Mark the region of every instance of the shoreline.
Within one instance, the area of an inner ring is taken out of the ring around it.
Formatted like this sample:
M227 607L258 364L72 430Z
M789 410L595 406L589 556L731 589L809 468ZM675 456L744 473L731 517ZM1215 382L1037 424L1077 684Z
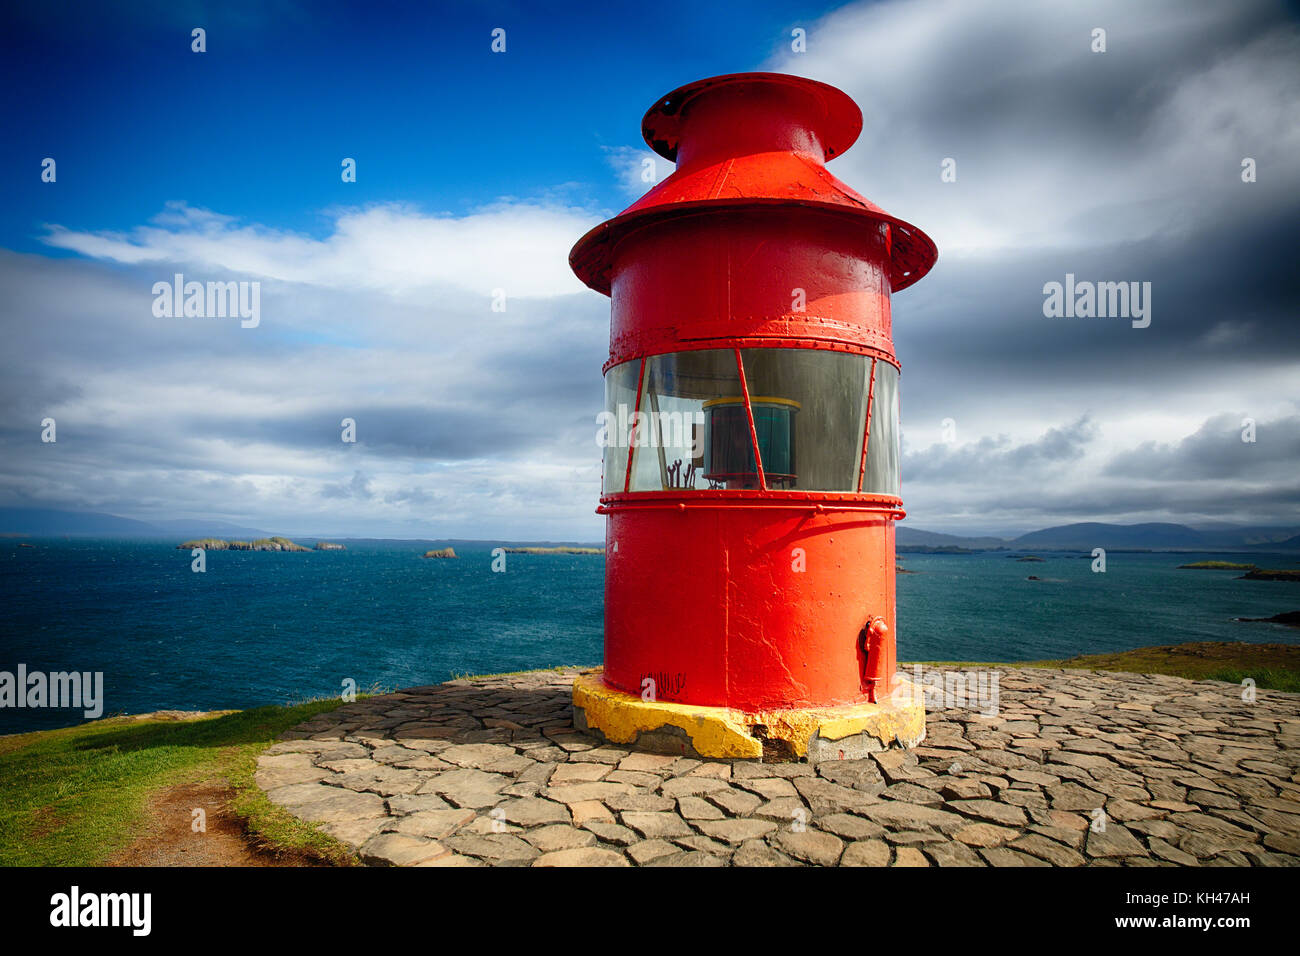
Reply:
M466 547L477 550L496 548L540 549L550 551L572 549L603 553L605 546L600 542L570 542L422 537L376 537L292 533L272 536L313 542L409 545L432 544ZM1091 549L1082 547L1021 546L971 547L951 545L896 544L896 554L990 554L1011 556L1031 554L1061 556L1091 556ZM1300 562L1300 550L1258 545L1253 547L1233 546L1142 547L1111 547L1104 549L1110 554L1192 555L1196 554L1235 555L1254 557L1279 557ZM102 541L150 543L170 542L174 548L178 535L164 532L143 534L123 534L88 532L36 532L0 531L0 543L27 541L43 542ZM214 540L232 540L211 534Z
M925 660L897 662L900 673L913 666L979 668L1047 668L1182 677L1187 679L1238 683L1253 670L1266 679L1254 678L1259 689L1285 693L1300 693L1300 644L1229 642L1191 642L1184 644L1146 646L1122 652L1078 655L1069 658L1014 661ZM215 717L267 707L286 706L320 702L320 697L283 704L262 704L249 707L194 710L167 708L133 713L119 713L63 726L0 734L0 741L30 734L50 733L112 722L123 723L151 720L179 721ZM475 674L453 672L445 682L486 680L582 668L576 664L541 666L518 671ZM1295 686L1270 686L1278 676L1290 674ZM368 693L393 693L401 689L374 689Z
M497 706L487 699L503 694L500 705L548 687L557 696L552 711L557 715L568 708L567 683L581 668L559 666L502 674L458 675L440 684L358 695L356 702L329 699L228 711L165 710L129 715L113 715L67 727L0 736L0 767L15 784L9 795L16 809L13 828L0 846L0 861L9 865L111 865L125 861L135 865L168 865L177 855L199 850L187 829L164 825L163 816L177 805L193 806L199 792L208 806L209 823L222 829L221 856L212 865L356 865L404 858L400 850L444 853L428 843L430 834L381 833L380 845L361 852L360 834L387 803L385 798L364 792L371 784L358 780L356 790L329 788L338 815L318 825L310 811L304 816L295 805L285 806L281 799L308 788L307 776L320 774L301 753L312 740L335 740L328 748L357 750L356 743L340 744L330 728L360 727L357 715L373 714L372 720L387 712L384 700L412 701L437 698L462 701L466 721L476 708ZM1067 695L1093 695L1108 707L1135 694L1165 687L1191 700L1222 698L1231 702L1239 696L1233 682L1203 683L1201 691L1156 673L1097 669L1100 665L1116 666L1115 657L1169 668L1220 668L1230 651L1263 649L1254 656L1265 664L1294 663L1300 646L1210 643L1144 648L1118 655L1073 658L1068 662L962 662L955 664L919 663L927 668L951 672L956 668L1005 668L1001 698L1010 711L998 719L1015 722L1024 706L1036 706L1018 698L1047 678L1071 689ZM963 718L941 708L928 715L927 738L908 760L945 755L931 772L951 775L949 751L942 738L962 725ZM895 810L939 816L963 833L974 823L941 810L912 810L908 786L901 786L898 803L879 804L889 793L873 798L850 812L870 814ZM1006 854L1043 848L1030 834L1003 852L977 846L975 858L951 841L939 850L965 854L964 865L1006 865ZM599 849L601 858L624 852L615 845L597 847L581 822L567 823L557 819L556 831L575 841L574 855L584 857ZM411 770L375 765L376 780L443 772L442 764L428 754L413 752ZM475 829L456 836L460 846L448 860L456 865L483 865L463 860L462 855L495 852ZM1258 706L1300 714L1300 692L1265 690L1261 682ZM760 812L752 821L732 806L719 828L769 828ZM561 802L570 793L553 786L519 804L559 813L543 797ZM812 777L810 765L800 764L757 764L777 776ZM1074 865L1106 856L1081 845L1071 850L1051 849ZM355 757L382 756L405 753L400 747L367 738L366 752ZM737 849L697 835L680 839L729 856ZM498 745L477 742L460 747L468 755L497 754ZM888 865L888 846L871 843L870 865ZM758 854L793 852L787 836L773 837L777 843ZM949 810L963 813L967 807L958 796L940 794ZM154 766L152 754L170 754L171 768L162 772ZM581 750L597 744L561 735L567 748ZM509 721L500 729L475 731L476 735L511 736ZM971 780L945 780L949 788L979 788ZM914 824L888 817L878 821L887 827L902 825L905 832ZM904 865L902 857L919 866L910 853L897 849L893 865ZM1134 719L1137 711L1120 709L1115 717L1122 722ZM1252 660L1239 656L1232 662L1241 669L1252 670ZM422 750L422 743L398 733L399 742ZM438 750L454 744L435 735L430 746ZM643 770L626 774L629 783L645 779ZM1067 798L1068 782L1058 796L1048 791L1048 799ZM633 756L632 763L669 759ZM437 797L400 798L433 804ZM808 799L821 800L821 790L809 790ZM816 771L816 775L837 774L834 761L829 770ZM363 802L365 811L355 820L351 813ZM1192 676L1183 680L1204 682L1218 679ZM135 759L123 763L120 753L133 753ZM566 762L572 759L557 751L553 759ZM533 853L511 841L502 840L522 852ZM701 811L704 805L688 800L689 807ZM343 774L333 783L343 784L352 779ZM678 847L673 853L705 852ZM871 823L856 822L855 828L870 828ZM664 850L653 839L646 846ZM1018 750L1007 758L1024 759ZM1004 808L999 813L1018 814L1015 810ZM1266 847L1256 847L1260 853L1274 852ZM899 664L904 672L913 662ZM415 717L413 727L425 727ZM812 784L825 790L830 784Z

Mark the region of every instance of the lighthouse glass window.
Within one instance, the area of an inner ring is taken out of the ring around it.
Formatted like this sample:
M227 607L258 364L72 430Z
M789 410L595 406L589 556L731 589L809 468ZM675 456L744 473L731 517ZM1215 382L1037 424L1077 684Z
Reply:
M876 364L872 404L872 417L862 487L862 492L898 497L901 493L900 468L899 387L899 371L894 365L879 359Z
M771 489L846 492L857 491L866 412L871 359L866 356L815 349L741 349L746 381L751 400L767 486ZM760 413L767 426L766 434L760 422Z
M605 379L606 411L598 431L597 439L603 450L603 493L623 492L627 473L629 428L636 407L641 361L635 360L612 367L607 371Z
M857 493L868 494L899 495L898 368L877 359L873 382L871 357L823 350L771 348L740 350L746 380L743 388L733 349L711 349L663 354L623 363L610 369L606 377L607 410L601 430L605 453L604 492L635 492L734 489L753 490L761 487L754 449L755 436L768 489ZM861 451L870 396L871 422L865 468ZM747 388L753 417L753 433L743 397Z
M655 355L646 358L641 398L630 440L633 446L632 475L629 487L632 491L693 490L733 487L759 487L734 351L727 349L708 349ZM736 412L745 425L740 429ZM727 426L719 425L726 418Z

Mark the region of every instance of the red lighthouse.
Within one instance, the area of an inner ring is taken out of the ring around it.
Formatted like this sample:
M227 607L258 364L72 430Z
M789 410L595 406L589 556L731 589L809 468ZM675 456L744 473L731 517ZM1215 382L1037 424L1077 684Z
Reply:
M782 74L750 73L703 79L662 97L643 117L643 138L678 169L624 212L587 233L573 248L569 263L585 284L612 297L610 357L605 366L607 429L600 512L607 515L604 671L580 678L574 690L575 720L608 740L707 756L820 758L859 754L893 742L914 743L925 733L922 704L895 686L894 520L903 517L899 475L898 368L891 335L891 294L924 276L938 256L933 242L917 228L884 212L831 175L824 164L850 147L862 130L861 112L846 93L819 82Z

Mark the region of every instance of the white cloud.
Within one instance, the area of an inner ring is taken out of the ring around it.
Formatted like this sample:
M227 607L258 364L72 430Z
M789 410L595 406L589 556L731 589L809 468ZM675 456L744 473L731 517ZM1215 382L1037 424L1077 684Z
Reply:
M444 284L485 295L500 287L510 296L553 296L580 291L583 287L568 268L567 258L571 243L599 220L590 210L541 203L499 202L464 216L430 215L404 205L380 205L336 212L332 234L320 239L252 224L240 225L234 218L174 202L160 215L129 233L75 231L56 224L47 227L46 243L94 258L129 264L186 264L244 275L306 284L331 289L371 289L397 294Z
M400 205L343 211L326 238L316 240L175 202L149 223L124 235L51 228L50 243L108 263L0 254L0 273L14 292L0 307L12 346L0 363L6 406L20 413L1 437L0 497L10 504L102 510L147 519L192 515L231 520L277 532L598 539L599 450L594 441L609 303L582 287L567 267L568 248L598 217L582 209L535 203L500 203L463 217L430 216ZM255 330L213 319L158 318L152 314L152 282L176 270L198 279L250 276L262 282L263 323ZM21 418L55 416L60 428L57 447L29 442ZM358 417L358 444L340 442L340 420ZM508 292L506 312L491 310L492 288Z

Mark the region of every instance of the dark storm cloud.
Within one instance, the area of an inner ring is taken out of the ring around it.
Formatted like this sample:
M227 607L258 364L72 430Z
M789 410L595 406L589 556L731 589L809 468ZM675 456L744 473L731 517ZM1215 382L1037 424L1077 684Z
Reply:
M356 448L370 456L452 462L474 459L511 460L556 452L578 440L594 446L595 416L599 408L590 395L549 394L544 380L531 383L531 402L519 397L507 404L489 389L466 396L469 407L407 406L339 407L337 413L239 423L212 422L208 435L238 442L264 442L287 448L297 448L340 460L351 452L351 445L342 441L340 424L345 417L356 421ZM524 377L530 370L516 368L516 379Z
M943 364L942 372L1014 373L1015 384L1060 384L1063 375L1102 384L1123 383L1137 376L1144 387L1163 381L1181 382L1208 370L1300 361L1300 335L1296 335L1296 304L1300 302L1300 274L1294 267L1294 250L1300 242L1300 199L1264 222L1210 224L1190 236L1075 250L1006 254L990 259L967 256L941 262L930 276L895 299L896 339L905 364L912 355ZM1151 325L1137 329L1125 318L1044 317L1044 283L1064 282L1068 272L1079 281L1151 282Z
M1243 442L1243 417L1224 415L1205 422L1189 436L1168 443L1146 442L1119 452L1101 462L1084 460L1084 449L1101 437L1086 419L1027 444L985 439L952 448L940 445L906 455L903 465L905 499L918 527L928 527L937 512L957 516L957 526L972 532L1024 531L1043 524L1093 520L1103 515L1117 521L1178 521L1196 524L1227 519L1236 524L1271 526L1300 524L1300 416L1256 422L1254 442Z
M1199 483L1134 483L1114 482L1064 490L1049 486L1041 489L1031 499L1021 495L996 492L981 499L981 506L1007 518L1030 523L1055 516L1062 522L1095 520L1089 516L1110 515L1134 521L1182 519L1200 523L1214 518L1233 517L1234 523L1285 526L1300 523L1300 481L1292 481L1262 488L1243 487L1239 485L1217 486Z
M903 368L903 414L905 426L923 425L933 431L942 418L955 417L961 439L1024 428L1042 429L1046 419L1069 420L1088 413L1102 427L1159 409L1183 413L1199 422L1230 411L1260 417L1266 407L1298 397L1291 384L1300 379L1300 335L1296 335L1296 303L1300 303L1300 274L1294 267L1294 250L1300 242L1300 208L1293 203L1275 216L1245 224L1210 225L1190 235L1078 250L942 260L930 277L894 298L895 336ZM1080 280L1151 281L1151 325L1137 329L1123 318L1046 318L1042 312L1044 282L1063 282L1068 272ZM1170 434L1155 431L1139 438L1168 443Z
M1087 445L1097 434L1097 427L1086 416L1068 425L1050 429L1036 440L1018 444L1007 436L985 437L963 444L938 444L904 455L903 472L909 481L961 481L977 475L983 480L1003 474L1015 475L1077 461L1084 456Z
M346 483L327 484L320 490L323 496L329 498L348 498L369 499L375 496L370 486L370 480L359 470L353 473L352 479Z
M1184 481L1195 479L1241 479L1248 482L1272 479L1294 486L1300 469L1300 415L1264 422L1254 422L1240 415L1225 415L1208 421L1195 433L1173 443L1145 442L1133 449L1116 455L1104 470L1108 475L1157 480Z

